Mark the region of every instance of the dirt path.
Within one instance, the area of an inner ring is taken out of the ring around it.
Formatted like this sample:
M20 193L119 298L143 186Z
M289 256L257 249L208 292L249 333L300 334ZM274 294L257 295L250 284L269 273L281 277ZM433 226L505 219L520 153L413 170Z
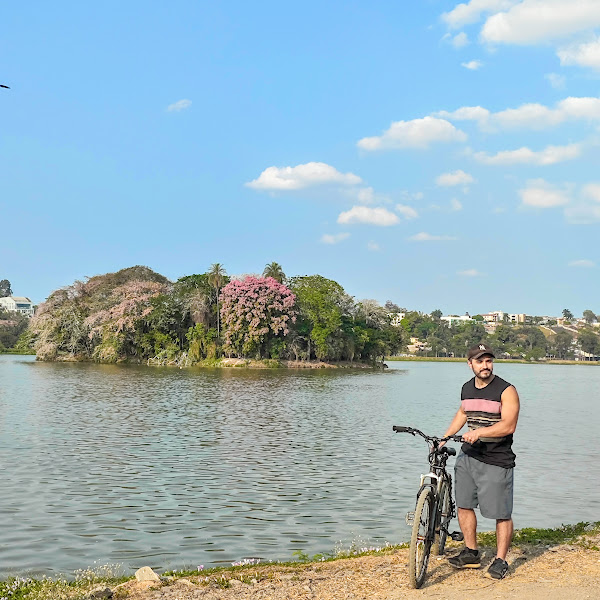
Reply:
M550 547L528 546L512 550L508 558L510 573L503 581L495 581L484 576L494 550L484 549L483 567L478 570L454 570L447 562L447 556L454 554L459 550L451 550L444 558L432 557L429 565L427 581L420 590L410 589L407 574L408 550L399 550L391 554L364 557L290 567L276 566L258 566L245 570L211 576L208 581L200 575L166 583L159 588L150 589L144 583L128 582L115 592L115 598L125 597L131 600L299 600L408 600L420 598L446 600L463 600L472 596L488 599L551 600L595 600L600 598L600 551L569 545Z

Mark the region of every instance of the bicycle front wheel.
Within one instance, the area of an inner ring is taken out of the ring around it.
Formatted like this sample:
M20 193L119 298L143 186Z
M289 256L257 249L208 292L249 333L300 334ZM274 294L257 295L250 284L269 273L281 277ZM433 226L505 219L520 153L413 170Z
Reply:
M432 546L431 553L434 555L444 555L445 545L448 533L448 527L452 517L451 512L451 506L450 489L447 482L443 481L440 489L436 528L435 538Z
M425 579L426 573L432 541L430 534L431 529L430 524L432 519L434 519L433 508L434 500L431 488L425 488L419 495L414 515L414 521L411 538L409 558L409 575L410 585L414 588L420 588Z

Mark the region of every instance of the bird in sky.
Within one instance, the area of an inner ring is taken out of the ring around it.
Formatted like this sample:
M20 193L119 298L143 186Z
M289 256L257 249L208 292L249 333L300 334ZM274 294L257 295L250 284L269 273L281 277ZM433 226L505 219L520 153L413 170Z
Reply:
M0 84L0 86L1 88L10 89L10 87L5 85Z

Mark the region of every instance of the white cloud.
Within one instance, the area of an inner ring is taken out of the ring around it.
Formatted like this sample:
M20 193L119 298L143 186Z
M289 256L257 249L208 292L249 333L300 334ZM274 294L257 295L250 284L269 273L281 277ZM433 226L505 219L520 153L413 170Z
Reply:
M337 222L341 224L352 224L361 223L379 226L389 226L397 224L399 220L398 216L384 208L372 208L364 206L354 206L349 211L343 212L339 215Z
M597 38L593 41L571 46L560 49L556 52L562 65L574 65L596 69L600 69L600 38Z
M396 121L381 136L367 137L360 140L357 144L359 148L370 151L378 150L412 148L426 148L433 142L461 142L466 140L466 134L456 128L448 121L430 116L409 121Z
M483 41L489 43L535 44L562 38L581 31L588 31L600 25L600 3L596 0L524 0L505 11L495 14L489 17L482 28L480 36Z
M580 260L575 260L568 263L569 268L570 267L581 267L588 268L593 267L595 266L595 262L591 260L587 259L582 259Z
M354 185L362 183L361 178L351 173L343 174L330 165L320 162L311 162L293 167L269 167L262 172L258 178L244 185L255 189L266 190L297 190L317 185L328 184Z
M555 89L564 89L566 82L566 78L563 76L556 73L549 73L544 75L545 79L549 81L550 85Z
M190 107L192 103L192 101L188 99L183 99L171 104L166 108L167 112L179 112L186 109Z
M374 191L372 187L362 188L358 191L357 195L358 201L364 204L371 203L375 200L375 196Z
M483 66L483 65L482 61L478 60L470 60L472 61L460 63L462 64L460 65L467 69L472 70L477 70Z
M446 22L449 27L455 29L467 25L475 23L480 20L484 14L492 13L510 8L520 0L471 0L467 3L462 3L457 5L452 11L442 14L442 20Z
M411 241L453 241L457 239L451 236L443 235L433 235L423 232L421 232L407 239Z
M462 210L463 206L461 202L457 199L452 197L451 202L451 209L454 211L458 211Z
M594 224L600 222L600 184L596 183L585 184L581 190L580 198L574 203L565 208L565 217L568 223L573 224Z
M590 204L583 202L579 202L572 205L568 205L565 209L564 213L566 219L569 224L580 225L587 225L600 223L600 204Z
M474 107L462 107L452 112L444 111L440 111L434 114L433 116L439 117L451 120L465 121L477 121L481 126L490 118L490 111L480 106L476 106Z
M523 205L536 208L550 208L568 204L570 199L566 191L556 187L542 179L535 179L527 181L527 187L522 189L518 192L521 198Z
M495 113L491 113L483 107L462 107L452 112L444 111L434 113L436 117L442 117L451 121L460 120L470 120L477 121L480 129L488 129L492 127L503 129L544 129L558 125L570 120L577 120L600 121L600 97L567 97L556 104L553 108L537 103L528 103L515 108L509 108Z
M467 34L463 32L462 32L458 34L451 40L452 45L456 48L460 48L465 46L469 44L469 42Z
M583 192L583 196L599 203L600 203L600 184L595 183L585 185L582 191Z
M537 152L525 147L514 150L506 151L501 151L494 155L489 155L484 152L475 153L473 156L478 162L489 165L499 165L526 164L544 166L575 159L581 155L581 144L571 144L566 146L549 146L542 150Z
M456 171L439 175L435 180L437 185L443 187L448 187L460 185L467 185L474 182L474 178L469 174L461 170Z
M369 241L367 245L368 250L371 251L380 251L381 248L380 247L376 242L370 241Z
M468 269L461 271L457 272L458 275L464 277L477 277L482 275L482 273L481 273L475 269Z
M401 204L396 204L395 210L407 219L413 219L418 217L417 211L410 206Z
M337 234L324 234L321 238L321 242L325 244L333 245L338 243L348 238L351 235L348 233L341 233Z
M500 111L491 115L491 119L493 123L506 128L542 129L548 127L555 126L563 122L566 116L563 110L553 109L538 103L527 103L515 109L511 108Z

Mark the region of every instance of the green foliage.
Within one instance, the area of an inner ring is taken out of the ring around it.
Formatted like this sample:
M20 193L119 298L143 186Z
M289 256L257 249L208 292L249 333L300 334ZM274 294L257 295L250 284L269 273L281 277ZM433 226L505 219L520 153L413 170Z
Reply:
M12 295L12 292L11 285L10 281L6 279L2 279L1 281L0 279L0 297L7 297Z
M17 312L7 311L0 310L0 347L7 349L12 349L17 343L21 335L26 331L29 324L29 318Z
M593 357L600 355L600 337L594 332L588 329L584 329L579 333L578 340L581 347L582 351L589 354Z
M277 282L282 284L286 282L286 277L284 272L280 264L276 262L272 262L266 265L262 275L266 278L271 277L277 281Z
M565 308L562 312L563 316L566 320L570 321L574 319L574 315L573 314L570 310Z
M307 332L308 336L307 343L308 357L314 352L317 359L324 360L340 358L342 316L349 316L352 301L337 282L325 278L319 275L312 276L296 277L291 279L291 288L296 296L296 300L299 311L299 330Z
M186 338L188 342L188 354L191 364L195 364L205 359L216 359L218 354L217 347L217 343L218 337L216 329L213 328L207 329L205 325L201 323L197 324L189 328L186 334Z
M554 545L577 541L585 541L577 539L587 534L600 532L600 522L580 522L573 525L562 525L557 528L523 528L514 532L513 541L514 545L527 544L534 544ZM485 546L496 546L496 536L495 532L485 532L478 534L478 542Z

